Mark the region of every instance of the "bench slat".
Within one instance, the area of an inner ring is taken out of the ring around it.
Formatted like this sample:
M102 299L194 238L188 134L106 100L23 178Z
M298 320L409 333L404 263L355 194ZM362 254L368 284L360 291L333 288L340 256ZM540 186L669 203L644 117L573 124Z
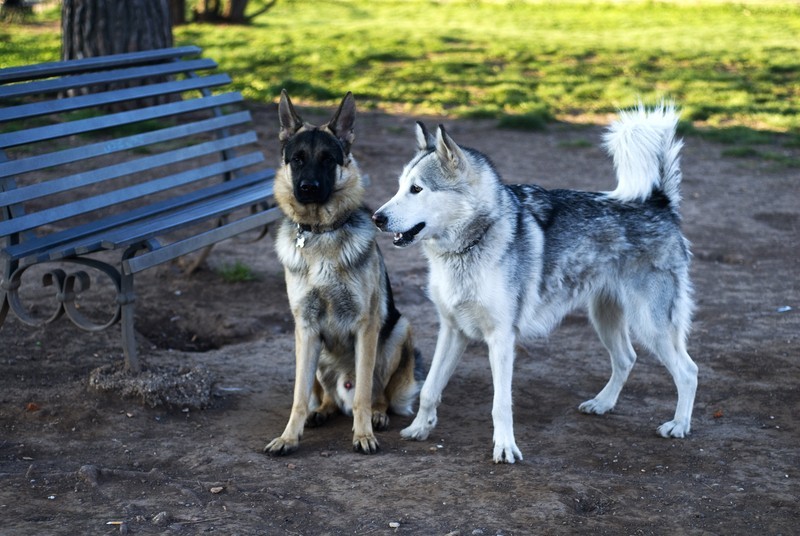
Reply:
M242 176L230 181L223 182L169 199L160 201L121 213L112 215L98 220L44 236L25 241L21 244L6 248L5 253L6 257L17 260L26 258L46 250L58 248L65 249L69 246L74 250L80 241L93 234L100 234L108 230L179 207L188 205L209 197L224 195L228 192L254 184L263 182L274 177L274 171L270 169L264 169L257 172ZM45 255L37 259L40 263L48 260L49 256Z
M72 76L8 85L0 86L0 99L24 97L24 96L54 93L78 88L139 79L160 77L195 71L212 69L218 66L212 59L197 59L184 61L137 67L115 70L110 70Z
M33 65L6 68L0 71L0 83L7 83L67 74L78 73L92 70L103 69L113 66L133 65L157 61L161 61L193 55L198 55L202 50L196 46L179 47L117 54L88 58L49 62Z
M257 184L223 197L207 199L178 211L165 213L161 215L144 220L132 227L118 229L103 235L102 246L107 249L115 249L131 245L168 232L178 230L184 227L232 212L238 209L251 206L264 201L271 197L273 193L272 185ZM84 253L78 248L77 253Z
M139 219L128 225L107 230L102 233L90 235L79 241L69 243L58 249L46 252L46 260L56 260L75 255L83 255L101 250L117 249L133 245L197 223L210 221L219 216L266 201L272 196L272 185L258 183L242 188L230 189L222 195L202 198L193 203L178 207L170 206L168 210L152 214L145 219Z
M123 261L123 272L130 274L137 273L143 270L172 259L201 249L233 236L262 227L279 219L282 215L278 206L240 219L225 225L164 246L156 250L144 253Z
M15 204L45 196L50 195L149 170L165 165L183 161L249 144L256 141L256 133L249 131L244 133L202 143L97 169L14 189L0 193L0 206ZM17 232L17 227L10 222L0 222L0 233L6 233Z
M183 113L191 112L234 103L241 102L244 98L238 93L223 94L144 108L65 123L33 128L25 130L0 134L0 148L7 148L69 136L146 120L162 118Z
M149 132L111 140L107 140L93 144L36 156L0 163L0 178L41 170L52 166L61 165L126 150L137 148L170 140L175 140L224 128L247 123L251 118L250 113L246 111L231 114ZM0 205L19 201L23 198L16 198L12 196L7 199L0 196Z
M220 86L230 83L232 79L226 74L215 74L207 76L192 78L130 88L115 90L63 99L56 99L8 107L0 109L0 121L9 121L77 110L90 107L100 106L156 96L171 94Z
M84 214L148 195L164 191L227 172L247 167L263 161L263 155L259 152L254 152L228 160L190 170L158 179L72 202L61 205L0 223L0 230L4 235L33 229L75 216Z

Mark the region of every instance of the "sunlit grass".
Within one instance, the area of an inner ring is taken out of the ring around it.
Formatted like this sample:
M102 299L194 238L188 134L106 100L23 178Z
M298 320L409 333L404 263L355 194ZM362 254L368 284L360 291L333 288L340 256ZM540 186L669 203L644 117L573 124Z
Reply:
M800 133L800 5L796 2L724 2L456 1L285 1L246 27L191 24L175 29L176 44L198 44L232 76L236 87L249 99L271 103L285 87L297 103L334 105L346 91L353 91L361 107L468 117L494 117L511 126L534 129L543 120L609 114L642 98L646 103L669 97L682 106L684 120L720 128L734 126ZM7 65L57 59L59 39L36 26L11 26L0 30L0 63Z

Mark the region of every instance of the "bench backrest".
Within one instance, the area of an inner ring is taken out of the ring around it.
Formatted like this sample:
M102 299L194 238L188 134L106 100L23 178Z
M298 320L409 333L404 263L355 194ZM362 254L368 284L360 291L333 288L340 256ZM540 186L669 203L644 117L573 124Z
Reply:
M199 47L180 47L0 70L0 241L3 255L15 261L30 259L44 260L150 239L167 230L171 231L266 200L272 192L264 190L263 181L268 175L252 129L250 113L242 109L240 93L213 91L231 82L227 75L213 72L216 62L199 57ZM118 231L122 226L156 220L163 215L161 224L139 229L132 235ZM95 237L110 229L105 243ZM213 202L224 197L228 204ZM177 215L175 207L186 207Z

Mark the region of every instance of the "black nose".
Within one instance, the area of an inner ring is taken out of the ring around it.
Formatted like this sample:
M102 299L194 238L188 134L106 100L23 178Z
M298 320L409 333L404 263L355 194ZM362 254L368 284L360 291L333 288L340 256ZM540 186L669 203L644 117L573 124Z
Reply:
M312 195L318 192L320 188L319 183L314 181L302 181L299 186L299 190L303 193L308 195Z
M314 203L322 204L328 200L331 191L318 181L314 180L301 180L295 187L295 196L298 201L303 204Z
M380 212L373 213L372 219L375 224L379 229L383 230L388 222L388 218Z

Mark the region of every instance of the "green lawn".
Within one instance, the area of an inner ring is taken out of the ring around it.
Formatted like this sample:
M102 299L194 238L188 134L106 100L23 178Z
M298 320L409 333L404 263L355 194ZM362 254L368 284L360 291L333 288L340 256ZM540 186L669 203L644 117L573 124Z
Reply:
M708 2L694 1L651 2L406 0L400 1L329 1L279 0L278 5L249 27L192 24L175 29L176 44L198 44L228 72L248 99L273 102L284 87L297 102L332 105L348 90L354 91L360 106L399 111L499 118L511 126L535 125L542 120L607 113L634 103L639 96L649 103L664 97L676 100L684 110L683 119L714 127L743 127L800 134L800 3L793 1ZM58 58L59 48L58 24L51 14L51 21L27 26L5 24L0 30L0 67Z

